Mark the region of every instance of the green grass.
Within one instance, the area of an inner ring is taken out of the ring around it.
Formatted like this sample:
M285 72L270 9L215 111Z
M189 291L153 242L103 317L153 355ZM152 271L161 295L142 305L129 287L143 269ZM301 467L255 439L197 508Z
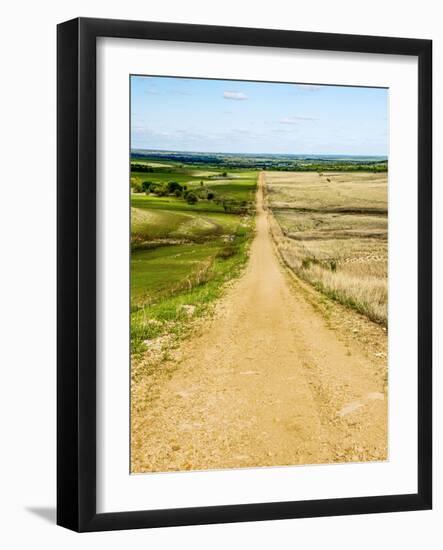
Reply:
M238 179L240 180L231 180L226 182L215 184L211 182L206 185L219 195L230 199L250 201L254 201L255 184L255 180Z
M199 242L225 235L234 234L240 221L239 216L227 213L206 211L196 208L191 208L179 211L178 207L187 203L177 200L178 205L171 202L172 208L168 210L155 208L151 209L136 207L131 208L132 249L147 248L152 248L152 242L159 239L169 239L173 241L181 240ZM162 201L159 197L149 203L155 204L155 200ZM137 204L138 200L133 202Z
M232 243L224 244L217 242L203 245L162 248L144 264L131 269L132 312L131 317L131 351L136 354L145 351L148 346L143 342L166 334L176 340L186 335L191 325L189 316L183 306L191 306L195 308L192 315L193 319L209 314L214 301L222 295L225 283L239 275L247 260L250 241L252 234L252 220L248 227L241 228ZM235 252L224 257L218 253L224 250L234 248ZM174 258L165 251L170 251L184 255ZM132 262L137 262L140 257L138 253L133 254ZM149 280L149 290L145 285Z
M151 172L131 172L131 178L140 183L144 181L148 181L158 183L166 183L170 181L175 181L181 184L188 184L199 183L203 178L198 176L194 176L188 173L180 171L171 171L163 170L165 171Z
M148 250L134 250L131 255L131 297L133 306L144 302L149 303L166 293L171 294L177 289L185 287L188 280L192 281L192 276L215 257L220 247L218 239L203 244L166 246Z
M175 339L182 337L190 328L192 319L208 313L213 303L222 293L225 282L238 275L247 258L248 248L253 232L253 216L247 213L239 214L225 211L223 200L253 203L256 189L256 172L248 171L230 172L223 178L223 169L210 169L205 172L200 168L172 165L169 170L163 167L152 173L131 173L131 178L139 178L143 181L165 182L176 181L198 191L203 187L199 182L204 181L204 188L214 190L217 200L200 199L196 204L190 205L182 197L148 195L140 193L132 193L131 201L131 351L136 354L146 349L145 341L167 335ZM185 306L191 306L192 315L186 310Z
M201 200L194 205L190 205L184 200L169 196L159 197L151 195L137 194L133 194L131 197L131 205L134 207L141 208L156 209L187 212L223 212L224 210L222 205L217 204L213 201Z
M167 236L172 232L177 230L180 226L188 221L189 216L183 213L177 212L171 212L167 210L157 210L154 212L144 209L136 208L131 208L131 233L134 235L142 235L148 239L155 239Z
M168 170L167 163L163 163L161 168L155 168L155 172L131 172L131 183L135 184L140 184L145 181L163 184L174 181L182 185L186 185L189 189L198 189L202 182L205 187L214 191L219 195L227 198L239 200L253 201L256 182L256 172L248 170L230 171L223 175L226 171L222 169L207 169L192 167L181 166L171 163ZM149 162L144 161L132 160L136 164L149 164Z

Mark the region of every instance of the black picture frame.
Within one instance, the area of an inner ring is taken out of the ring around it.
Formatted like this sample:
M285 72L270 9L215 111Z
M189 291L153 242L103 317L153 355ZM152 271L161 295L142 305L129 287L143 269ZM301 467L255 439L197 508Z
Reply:
M79 532L123 529L359 514L430 509L432 505L432 211L432 44L430 40L334 34L151 22L80 18L58 24L57 99L57 179L58 183L57 216L57 286L57 365L57 524ZM418 358L418 490L415 494L235 505L109 513L96 513L96 251L96 41L97 37L107 37L306 49L331 51L406 55L418 57Z

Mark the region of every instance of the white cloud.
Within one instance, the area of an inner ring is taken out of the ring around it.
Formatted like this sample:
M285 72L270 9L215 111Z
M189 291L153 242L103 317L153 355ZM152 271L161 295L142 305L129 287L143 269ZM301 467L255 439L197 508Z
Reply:
M139 125L132 125L132 131L141 132L146 130L147 129L143 126Z
M247 95L242 92L228 91L224 91L223 96L225 99L236 100L244 100L248 99Z
M306 84L294 84L294 86L298 89L305 91L312 92L317 91L324 87L325 86L320 85Z
M318 119L314 117L299 115L295 115L297 116L292 116L286 117L278 121L282 124L297 124L304 121L314 121Z
M174 95L186 96L190 96L191 94L188 90L178 89L173 89L169 92Z
M284 126L280 127L274 128L271 130L271 132L276 133L290 135L291 135L295 134L293 133L298 131L298 129L289 128L288 126Z
M145 93L149 95L155 95L159 94L159 91L153 86L149 86L149 87L145 89Z

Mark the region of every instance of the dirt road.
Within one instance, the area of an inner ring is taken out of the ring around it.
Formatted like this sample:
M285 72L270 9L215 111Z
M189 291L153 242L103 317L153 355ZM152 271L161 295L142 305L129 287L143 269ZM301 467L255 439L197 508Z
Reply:
M258 178L256 235L251 246L249 263L244 273L227 292L218 305L215 316L206 323L200 334L182 344L179 364L160 380L153 399L147 398L143 407L143 383L136 389L137 413L132 420L132 471L137 472L306 464L330 462L378 460L387 459L387 407L385 362L373 357L357 338L342 338L338 329L333 328L281 265L270 236L268 213L264 207L263 174Z

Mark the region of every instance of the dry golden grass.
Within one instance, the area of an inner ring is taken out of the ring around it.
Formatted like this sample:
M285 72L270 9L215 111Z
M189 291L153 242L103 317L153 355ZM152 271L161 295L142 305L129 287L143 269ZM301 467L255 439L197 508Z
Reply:
M346 172L330 173L304 172L266 172L266 181L268 193L272 206L281 208L287 206L291 208L327 211L362 211L386 213L387 205L387 173Z
M284 261L300 276L331 297L356 309L378 323L387 324L387 174L351 173L320 174L316 173L266 173L267 201L275 219L270 223L273 237Z

